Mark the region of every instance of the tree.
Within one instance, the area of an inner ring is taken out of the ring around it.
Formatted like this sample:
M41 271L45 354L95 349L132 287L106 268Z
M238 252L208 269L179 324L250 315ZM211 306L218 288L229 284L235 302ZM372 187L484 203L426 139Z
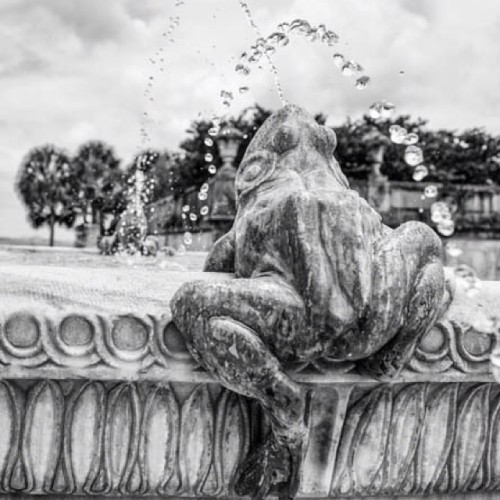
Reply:
M49 245L54 246L54 229L56 224L71 227L74 223L77 211L77 192L78 180L71 166L70 160L66 153L51 144L31 149L24 159L19 169L15 187L22 201L26 205L29 220L34 228L38 228L46 224L50 227Z
M222 164L216 142L216 137L209 134L209 130L214 126L210 120L194 120L187 131L188 137L179 145L184 154L176 158L174 169L177 173L176 185L181 192L193 188L198 188L213 175L209 169L212 164L218 168ZM256 105L242 111L238 117L231 117L221 124L221 128L225 126L235 127L242 132L243 136L235 161L238 165L248 145L255 133L272 112ZM206 161L206 154L212 155L212 160Z
M79 180L78 197L80 210L85 223L103 224L103 213L117 213L123 210L124 173L120 168L120 161L115 155L113 148L101 141L94 140L86 142L80 146L72 160L72 166Z
M213 126L213 122L206 120L194 120L187 131L188 137L180 143L180 147L185 155L174 158L172 168L175 173L174 184L177 192L183 192L193 188L197 189L213 175L209 169L210 165L214 165L218 168L222 165L216 142L216 136L209 135L209 131ZM227 126L237 128L243 135L234 164L239 165L248 146L257 131L267 118L271 115L272 111L264 108L257 104L243 110L237 117L230 117L221 123L221 128ZM326 123L326 116L320 113L314 117L318 123L322 124ZM205 157L207 153L213 156L209 162Z
M162 152L152 149L148 149L138 153L127 168L126 172L127 184L133 188L134 176L137 169L144 171L144 191L141 195L144 203L151 203L172 193L178 187L176 182L177 174L177 155L173 154L166 150Z
M335 155L347 176L357 178L366 178L370 168L365 158L370 145L366 138L369 131L375 129L390 138L389 128L395 124L404 127L407 131L417 133L419 141L417 145L422 148L424 161L429 170L429 174L425 181L438 182L448 185L469 183L474 184L495 183L500 184L500 138L492 136L481 129L475 128L459 132L447 130L429 130L425 120L412 118L408 116L400 116L393 119L375 120L367 115L356 121L348 120L340 126L335 128L338 143ZM404 161L405 145L391 143L385 153L382 171L390 180L401 181L412 181L413 168Z

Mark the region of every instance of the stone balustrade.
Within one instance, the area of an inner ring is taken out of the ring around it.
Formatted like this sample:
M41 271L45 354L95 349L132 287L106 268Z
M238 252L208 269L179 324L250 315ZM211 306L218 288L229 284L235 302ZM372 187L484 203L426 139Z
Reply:
M237 464L266 432L267 425L257 405L220 387L191 358L176 327L172 324L168 304L172 295L184 281L233 279L230 275L133 269L95 269L0 265L0 490L2 494L210 497L233 497L232 480ZM483 318L500 313L500 284L486 281L476 298L458 292L448 312L421 342L399 379L382 383L357 372L354 365L326 360L288 367L293 376L312 388L311 435L303 470L301 497L344 497L468 493L473 496L500 491L500 389L492 377L489 357L495 346Z

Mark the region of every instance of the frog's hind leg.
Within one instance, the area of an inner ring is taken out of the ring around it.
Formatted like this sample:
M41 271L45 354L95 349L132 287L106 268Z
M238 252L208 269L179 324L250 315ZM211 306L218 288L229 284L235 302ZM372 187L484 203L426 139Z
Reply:
M379 248L379 262L385 262L385 267L378 272L391 276L388 281L393 284L390 290L380 291L374 302L376 307L389 311L389 317L393 320L380 321L380 324L385 324L388 331L395 329L385 344L375 352L358 363L362 369L379 378L392 378L398 375L405 364L411 357L416 346L425 334L433 325L445 306L450 299L450 295L446 289L443 265L441 260L442 250L441 242L436 234L430 227L418 222L410 222L399 227ZM395 259L396 250L403 259Z
M290 330L294 317L301 314L302 302L293 290L274 284L272 280L254 279L241 279L220 283L198 282L183 285L172 300L172 310L175 323L183 333L190 351L197 360L226 388L259 401L270 420L272 432L264 443L254 451L240 467L237 476L235 490L238 495L249 495L255 498L265 497L273 485L285 485L286 497L293 496L298 488L298 471L307 436L306 413L306 391L283 371L281 363L265 341L266 335L293 334ZM269 320L271 316L278 319L278 325Z
M412 356L416 346L437 318L440 311L441 299L435 300L441 295L436 288L436 278L443 273L441 263L430 263L423 268L415 283L415 291L408 305L408 315L402 328L387 344L374 354L358 363L363 370L380 379L396 377Z

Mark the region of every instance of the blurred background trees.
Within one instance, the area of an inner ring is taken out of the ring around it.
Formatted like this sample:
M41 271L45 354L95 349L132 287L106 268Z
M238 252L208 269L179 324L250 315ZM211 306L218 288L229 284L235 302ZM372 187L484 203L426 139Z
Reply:
M75 220L78 210L78 187L79 181L71 164L70 158L65 152L53 145L44 145L30 150L24 159L19 169L15 187L28 212L28 219L34 228L38 228L44 225L49 225L49 245L54 246L55 224L71 227Z
M118 212L124 209L123 188L124 182L123 173L120 167L120 161L116 156L112 147L101 141L87 141L80 146L71 161L74 174L78 179L78 188L77 201L80 213L85 224L102 224L104 212Z
M146 150L139 153L126 164L115 153L113 147L99 140L84 142L72 157L51 144L35 148L28 152L19 169L15 187L27 209L29 219L34 228L49 224L51 244L54 236L54 225L61 224L70 227L79 219L84 224L98 224L103 234L112 230L120 213L125 209L133 189L135 172L139 167L144 173L144 186L143 201L147 204L170 197L179 199L187 192L195 192L214 176L221 164L212 122L208 120L193 120L177 152ZM377 131L390 138L389 128L395 124L417 134L429 174L424 181L438 182L451 192L459 185L470 184L500 185L500 137L494 136L479 128L458 132L450 130L431 130L425 120L404 116L375 120L368 115L356 120L348 119L334 129L337 135L338 143L335 155L347 176L356 179L366 179L370 171L366 153L371 149L370 132ZM235 163L239 163L254 134L272 112L256 104L219 125L236 128L243 133ZM404 159L405 145L390 143L385 153L382 173L392 181L412 181L413 167L408 166ZM314 117L321 124L326 123L327 117L321 113Z

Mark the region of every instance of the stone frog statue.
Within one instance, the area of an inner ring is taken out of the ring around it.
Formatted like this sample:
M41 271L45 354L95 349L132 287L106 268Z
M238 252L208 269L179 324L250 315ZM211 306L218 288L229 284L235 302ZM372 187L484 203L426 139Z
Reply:
M395 230L382 225L380 216L350 186L334 157L336 137L332 130L320 125L301 108L289 105L268 117L249 146L236 175L237 213L232 230L216 242L205 263L205 271L234 272L236 279L219 282L194 282L183 285L172 299L173 318L194 358L224 386L240 394L258 400L271 423L271 432L238 468L234 487L236 494L264 498L273 488L280 498L292 498L298 490L301 461L308 439L308 391L284 372L288 362L304 362L322 358L356 361L361 369L380 379L397 375L414 350L416 344L435 322L446 301L441 241L431 228L419 222L407 222Z

